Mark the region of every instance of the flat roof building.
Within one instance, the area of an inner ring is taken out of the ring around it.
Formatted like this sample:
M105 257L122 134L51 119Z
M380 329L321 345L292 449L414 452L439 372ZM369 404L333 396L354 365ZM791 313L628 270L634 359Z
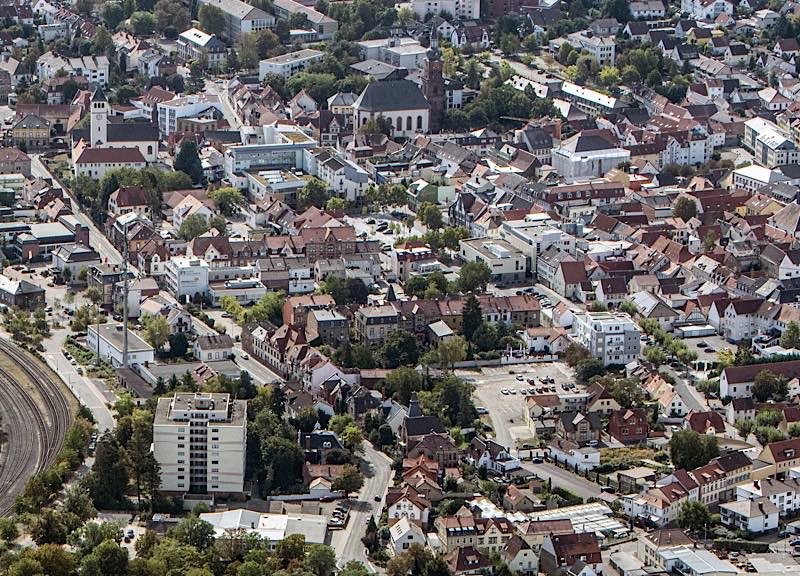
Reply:
M246 443L246 401L231 399L229 394L215 393L176 393L172 398L159 398L153 426L153 453L160 466L161 476L161 490L169 492L188 492L202 494L220 493L237 494L244 492L244 482Z

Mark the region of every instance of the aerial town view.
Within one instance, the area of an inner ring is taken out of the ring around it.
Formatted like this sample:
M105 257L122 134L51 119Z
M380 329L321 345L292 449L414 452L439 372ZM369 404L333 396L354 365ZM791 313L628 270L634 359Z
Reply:
M736 576L800 576L800 0L0 0L0 576Z

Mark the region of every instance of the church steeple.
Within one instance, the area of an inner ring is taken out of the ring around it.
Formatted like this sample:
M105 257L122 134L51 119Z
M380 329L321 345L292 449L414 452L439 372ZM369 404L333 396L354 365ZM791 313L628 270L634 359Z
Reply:
M440 56L438 41L438 34L435 29L430 32L430 46L426 54L422 78L422 91L430 106L430 113L429 128L431 133L438 133L441 129L445 105L444 96L443 65Z
M92 147L104 147L107 143L107 130L109 110L109 105L108 100L102 88L98 86L93 93L91 101L90 134L90 143Z

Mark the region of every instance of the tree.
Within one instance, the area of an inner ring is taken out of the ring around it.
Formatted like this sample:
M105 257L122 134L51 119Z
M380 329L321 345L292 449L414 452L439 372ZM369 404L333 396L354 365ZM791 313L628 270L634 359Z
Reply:
M673 207L673 216L682 220L687 221L693 218L697 215L697 207L694 201L687 197L683 196L677 199Z
M420 207L417 213L420 220L430 229L436 230L442 227L443 221L442 213L437 205L429 203L423 203Z
M182 223L178 231L178 236L183 239L189 241L205 233L209 230L208 220L200 213L190 214Z
M118 2L107 2L104 6L102 13L102 17L104 22L109 29L114 30L122 21L126 17L121 6Z
M479 302L474 294L469 294L464 304L462 311L462 334L467 341L471 342L474 334L483 321L483 313Z
M575 367L575 380L582 384L588 383L593 377L603 375L605 372L605 368L601 360L594 358L589 358L580 361Z
M781 337L781 347L789 349L800 349L800 327L795 321L790 321L786 327Z
M423 380L422 375L414 369L406 366L390 371L386 378L384 386L386 395L396 399L401 405L408 405L412 393L418 391L422 388Z
M666 360L666 356L663 350L658 346L646 346L644 353L645 359L650 363L655 366L659 366L663 364Z
M198 19L202 30L209 34L220 35L225 28L225 15L221 9L215 5L203 3L198 12Z
M460 269L458 282L461 292L484 291L491 277L491 271L485 263L481 262L468 262Z
M185 356L188 350L188 341L186 337L183 333L175 333L169 335L169 341L170 353L172 357L177 358Z
M270 399L270 409L276 416L282 416L285 410L286 400L286 394L283 388L278 384L274 384L272 387L272 393Z
M786 380L780 376L766 369L758 372L754 380L751 390L753 397L760 402L765 402L770 399L782 400L788 392Z
M232 187L223 187L209 192L209 198L217 204L223 215L230 216L238 212L239 208L245 206L247 202L240 190ZM205 3L202 7L216 7Z
M192 179L192 183L196 184L201 181L203 174L202 165L198 153L197 145L193 139L186 138L183 142L174 162L174 169L186 173ZM159 0L160 4L168 0Z
M132 433L126 447L127 462L136 487L137 499L140 503L143 492L148 494L152 499L160 484L159 466L150 449L153 441L152 426L153 414L146 410L136 409L131 417L132 425Z
M90 554L82 559L80 573L83 575L100 576L116 576L128 574L128 553L126 549L122 548L115 542L111 540L105 540L93 550Z
M258 40L254 32L240 35L236 43L236 52L241 68L249 70L257 67L260 58Z
M325 206L330 197L328 193L328 188L326 184L317 178L311 178L297 196L297 200L299 205L305 208L310 206L314 206L321 209Z
M406 26L410 23L414 21L416 15L412 9L407 6L403 6L397 11L396 16L397 23L401 26Z
M676 469L692 470L705 465L713 458L719 455L719 451L716 437L698 434L692 430L681 430L673 434L670 443L670 454L672 462Z
M342 468L342 472L337 476L334 479L331 486L331 490L336 491L341 491L347 494L358 492L363 485L364 479L358 468L352 465L346 465Z
M163 33L166 27L171 26L179 30L184 30L188 28L190 24L190 19L188 11L184 7L179 0L158 0L154 7L153 11L156 18L156 30Z
M613 18L624 25L627 22L631 19L631 15L628 0L605 0L602 7L602 11L604 16L609 18Z
M136 11L131 16L129 21L131 31L135 34L144 36L152 34L155 29L156 23L156 19L154 15L149 12L143 11Z
M62 548L62 546L54 544L46 544L30 551L33 559L41 565L42 573L48 576L72 576L77 568L77 561L75 555Z
M360 428L354 425L350 425L345 428L341 435L342 441L345 447L353 453L361 452L362 450L363 434Z
M146 341L159 352L167 342L170 336L170 327L165 317L160 314L156 315L144 314L142 318Z
M620 81L620 76L619 72L617 68L613 66L604 66L600 71L599 76L599 80L603 85L607 87L611 87L619 85Z
M712 523L711 515L706 505L700 501L692 500L687 500L682 505L678 512L677 519L679 526L691 533L699 533Z
M459 336L455 336L439 343L436 349L439 364L442 369L449 369L453 371L456 363L463 361L467 355L467 345L464 339Z
M411 333L404 330L395 330L387 337L386 342L382 348L380 353L383 365L387 368L396 368L399 366L416 365L419 355L416 337Z
M617 308L621 312L623 312L633 316L639 312L636 306L633 302L627 300L620 303Z
M203 551L209 548L214 543L214 527L209 523L200 519L196 516L190 516L182 520L173 528L169 532L169 536L186 545L192 546L198 550Z
M128 484L128 476L125 464L125 454L115 438L110 432L106 432L98 439L96 448L95 461L88 481L90 494L97 508L112 508L125 500L124 494Z
M346 203L343 199L336 197L332 197L328 199L328 200L324 208L328 211L333 211L342 210L346 207Z
M19 531L16 520L12 518L4 518L0 518L0 538L7 543L11 543L19 537Z
M590 356L589 350L585 347L573 342L568 345L565 351L565 361L570 367L575 368L580 362L589 358Z

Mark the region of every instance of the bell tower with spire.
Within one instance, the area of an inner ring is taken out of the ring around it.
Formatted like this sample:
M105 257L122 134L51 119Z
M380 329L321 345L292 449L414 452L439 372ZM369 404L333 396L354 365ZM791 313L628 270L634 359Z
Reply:
M107 132L109 109L109 104L107 98L103 92L102 87L98 86L92 95L91 106L90 131L90 145L93 147L104 147L107 143Z
M443 64L440 57L438 42L438 34L435 29L430 32L430 46L426 54L422 77L422 91L430 106L429 129L431 133L437 133L441 130L444 112L444 97Z

